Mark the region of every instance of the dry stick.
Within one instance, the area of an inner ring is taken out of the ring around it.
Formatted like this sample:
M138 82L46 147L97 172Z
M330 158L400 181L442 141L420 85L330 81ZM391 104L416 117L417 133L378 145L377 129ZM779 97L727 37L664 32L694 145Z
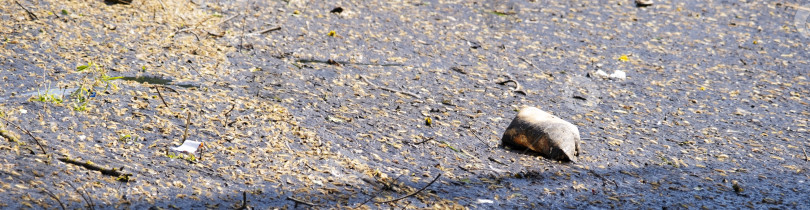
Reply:
M405 143L409 143L413 145L416 145L428 142L429 141L433 140L433 137L430 137L422 141L414 143L407 142Z
M68 158L56 158L60 161L71 164L81 166L87 169L101 172L104 175L119 177L124 176L131 176L131 174L124 174L122 173L118 170L114 168L110 169L105 169L92 163L93 162L83 162Z
M169 107L169 106L165 100L164 99L160 91L159 90L161 86L155 86L156 92L157 90L158 95L163 103L168 109Z
M794 4L788 3L784 3L786 6L796 8L794 9L806 11L810 11L810 8L809 8L802 6Z
M274 31L279 30L282 28L279 26L277 27L261 30L253 33L247 34L251 36L258 35Z
M48 154L40 142L38 138L37 138L29 131L10 121L6 119L0 118L1 119L10 124L15 126L16 127L20 130L24 132L28 135L33 138L35 142L39 147L43 153L47 155Z
M179 33L184 32L185 32L189 31L193 29L196 29L204 22L209 20L214 17L212 16L197 22L198 23L192 25L192 26L177 30L168 36L168 37L172 37Z
M405 91L401 91L388 88L379 86L368 81L365 77L361 76L360 77L362 80L370 85L375 88L385 90L390 92L399 93L405 95L406 95L419 99L423 98L422 97L416 94Z
M246 193L247 192L243 191L243 199L242 206L236 209L239 210L243 210L251 208L247 205L246 194Z
M808 156L806 151L804 147L802 148L804 153L805 159L805 161L810 161L810 159L808 159Z
M211 26L211 27L220 25L240 15L238 14L231 16ZM202 30L206 32L209 34L209 35L217 37L221 37L225 35L225 32L223 32L220 34L215 34L205 29Z
M32 20L36 20L38 19L36 15L29 10L17 1L15 0L15 3L24 10L26 11L26 12Z
M601 179L602 179L603 183L606 182L613 182L614 186L615 184L616 189L618 189L618 185L615 181L609 180L605 178L599 174L595 172L596 171L589 169L585 169L588 171L593 174L597 177Z
M526 59L522 57L519 58L519 59L527 63L534 68L539 71L540 69L537 67L532 63Z
M188 134L188 128L190 123L190 119L191 113L189 112L191 111L187 112L187 119L182 142L185 142L186 138L187 140Z
M425 186L417 191L412 193L405 196L400 197L395 199L385 201L381 201L379 202L375 201L375 203L384 203L395 202L401 200L405 198L410 197L419 193L424 190L435 182L440 178L442 174L439 174L429 183Z
M480 141L485 145L488 147L489 147L491 146L487 143L474 132L475 131L470 130L470 134L471 133Z
M388 184L383 183L383 186L378 190L370 197L366 200L355 207L354 209L356 209L364 205L375 198L376 198L376 194L377 195L384 190L388 188L390 188L391 187L386 185ZM393 184L398 181L398 179L405 173L398 175L395 179L388 183L390 184L387 185ZM371 183L370 181L369 183Z
M86 195L86 191L84 191L84 189L81 191L80 191L74 186L69 182L64 182L66 183L78 193L80 193L79 194L87 204L90 209L95 209L94 203L92 201L90 197L89 199L89 195Z
M59 198L49 190L46 188L42 188L40 189L50 197L59 203L59 204L63 210L67 209L66 208Z
M223 126L227 128L228 126L228 122L231 111L235 108L235 104L232 104L231 108L223 114L225 119L223 119L225 120L221 122L223 122Z
M243 16L242 29L240 38L239 47L238 49L241 54L243 46L243 41L245 34L246 16L247 15ZM247 6L245 6L246 7L245 9L247 14Z
M240 15L238 14L236 14L221 21L214 25L217 26L215 25L220 25Z
M302 200L291 196L286 198L288 199L286 200L290 200L295 202L296 203L304 204L310 206L318 206L318 205L305 201Z

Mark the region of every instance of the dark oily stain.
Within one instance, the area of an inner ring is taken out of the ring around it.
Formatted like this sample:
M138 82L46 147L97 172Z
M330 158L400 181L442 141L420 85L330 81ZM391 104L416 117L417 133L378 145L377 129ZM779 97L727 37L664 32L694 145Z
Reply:
M200 86L189 84L175 84L171 82L174 80L158 77L146 76L143 76L139 77L122 77L121 80L131 81L135 81L141 83L147 84L168 85L174 85L186 88L198 87Z
M306 59L298 59L300 60L296 60L296 62L303 63L319 63L333 65L337 66L346 65L355 65L376 66L405 66L402 64L395 64L397 63L391 64L382 64L362 63L358 63L342 61L337 61L330 59L326 60Z
M341 7L337 7L333 9L329 12L332 13L339 13L343 12L344 9Z

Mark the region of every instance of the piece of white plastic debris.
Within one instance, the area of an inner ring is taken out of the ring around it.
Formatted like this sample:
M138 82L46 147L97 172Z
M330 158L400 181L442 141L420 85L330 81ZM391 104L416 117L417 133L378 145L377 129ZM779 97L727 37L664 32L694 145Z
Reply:
M25 109L21 109L19 110L21 114L26 114L28 111Z
M485 199L477 199L477 203L480 204L494 204L494 201L493 200Z
M84 140L87 138L86 135L79 135L78 138L83 141Z
M626 79L626 74L625 72L620 70L617 70L608 76L612 79L622 79L620 80Z
M609 75L605 72L601 70L597 70L595 73L595 75L603 78L609 77Z
M180 152L196 154L197 150L201 149L204 145L202 142L187 140L184 143L178 147L174 147L170 149Z

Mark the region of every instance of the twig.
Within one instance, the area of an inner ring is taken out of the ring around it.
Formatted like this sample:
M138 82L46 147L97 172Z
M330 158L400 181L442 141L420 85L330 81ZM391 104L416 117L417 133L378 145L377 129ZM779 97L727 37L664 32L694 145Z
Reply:
M517 93L520 93L524 95L528 95L527 94L526 92L522 90L522 87L517 80L514 80L512 76L510 74L506 74L506 75L508 79L504 81L498 82L495 84L504 85L509 82L511 82L515 83L516 86L514 90L513 91Z
M262 34L278 30L282 29L281 28L280 26L276 27L262 30L252 33L248 34L249 36L253 36Z
M193 25L182 29L177 30L169 35L168 37L174 37L176 34L184 32L187 32L191 30L196 29L203 23L214 17L212 16L210 17L209 17L200 21ZM194 34L195 36L197 35L195 34ZM198 40L200 39L198 38L197 38Z
M235 104L232 104L231 108L223 114L225 119L222 121L223 125L223 126L227 128L229 124L229 119L231 111L235 108Z
M190 110L187 114L187 118L186 125L184 131L183 138L181 142L185 142L186 138L187 140L188 134L188 130L190 122L190 117L191 115Z
M242 26L241 33L238 50L241 54L243 47L244 49L243 42L245 35L245 34L246 16L243 16ZM247 8L244 9L247 10ZM246 2L245 4L247 4ZM245 7L247 7L246 5Z
M396 178L387 184L383 183L383 186L373 194L373 195L363 202L357 205L354 209L356 209L364 205L375 198L376 198L379 193L386 189L390 189L390 185L396 183L401 176L405 174L404 173L399 175ZM365 177L363 180L371 184L374 184L369 181L366 181Z
M164 98L159 90L162 87L158 85L157 85L155 86L154 86L157 92L159 97L163 103L168 109L169 107L169 106L165 100L164 99Z
M301 199L290 196L291 197L287 197L287 200L290 200L296 203L296 205L300 203L300 204L304 204L310 206L318 206L318 205L305 201L301 200Z
M425 186L418 190L412 193L405 196L400 197L395 199L384 201L375 201L375 203L384 203L395 202L401 200L405 198L410 197L417 194L421 192L438 180L441 176L442 175L441 173L435 177L432 181Z
M214 25L217 26L215 25L220 25L240 15L238 14L236 14L221 21Z
M497 159L490 157L488 157L489 160L496 163L503 165L508 165L502 162L497 160Z
M416 145L428 142L429 141L433 140L433 137L430 137L422 141L414 143L406 142L404 143L413 144L411 145Z
M59 203L59 204L63 210L67 209L66 208L59 198L49 190L47 188L41 187L41 191L42 189L43 193L45 193L50 197Z
M38 17L32 12L25 7L17 1L15 0L15 3L24 10L26 11L26 12L32 20L38 20Z
M534 68L539 71L540 69L534 65L534 64L522 57L519 58L519 59L527 63Z
M67 158L56 158L59 160L63 162L76 165L81 166L87 169L101 172L104 175L113 176L118 177L118 180L121 181L125 182L129 181L129 177L133 175L131 174L125 174L120 172L120 169L116 169L114 168L110 169L106 169L96 165L93 163L89 161L85 162L81 162L73 159ZM123 169L123 167L120 168Z
M489 147L491 146L487 143L474 132L475 131L470 130L470 134L471 133L480 141L485 145L488 147Z
M790 3L784 3L786 6L796 8L794 9L806 11L810 11L810 8L805 7L798 5Z
M802 148L804 153L805 159L805 161L810 161L810 159L808 159L808 156L806 151L804 147Z
M616 189L618 189L618 185L615 181L609 180L605 178L599 174L595 172L596 171L589 169L585 169L589 172L593 174L597 177L601 179L602 179L603 183L606 182L611 182L615 185Z
M92 200L89 196L90 195L86 195L86 190L85 192L83 188L82 191L80 191L74 186L69 182L64 182L66 183L78 193L80 193L79 194L87 204L90 209L95 209L95 206Z
M12 122L6 119L0 118L1 119L10 124L13 125L20 130L24 132L28 135L33 138L35 142L44 154L48 154L40 142L38 138L34 136L31 132Z
M243 191L243 199L242 206L236 209L239 210L243 210L251 208L247 205L246 194L246 193L247 192Z
M406 95L419 99L423 98L422 97L416 94L405 91L401 91L388 88L379 86L368 81L365 77L361 76L360 75L361 80L362 80L373 87L379 89L385 90L390 92L399 93L405 95Z

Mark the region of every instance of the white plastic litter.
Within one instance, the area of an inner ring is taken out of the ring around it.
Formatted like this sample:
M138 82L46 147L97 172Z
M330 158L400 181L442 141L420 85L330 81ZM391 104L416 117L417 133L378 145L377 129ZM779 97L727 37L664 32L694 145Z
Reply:
M203 147L203 143L201 142L196 141L186 140L183 144L178 147L172 147L171 150L177 151L179 152L190 153L194 154L200 149Z
M620 70L617 70L613 73L608 76L612 79L622 79L620 80L626 79L626 73L624 71Z
M494 201L493 200L485 199L477 199L477 203L480 204L494 204Z
M603 78L609 77L609 76L605 71L601 70L597 70L595 73L595 75L596 75Z

